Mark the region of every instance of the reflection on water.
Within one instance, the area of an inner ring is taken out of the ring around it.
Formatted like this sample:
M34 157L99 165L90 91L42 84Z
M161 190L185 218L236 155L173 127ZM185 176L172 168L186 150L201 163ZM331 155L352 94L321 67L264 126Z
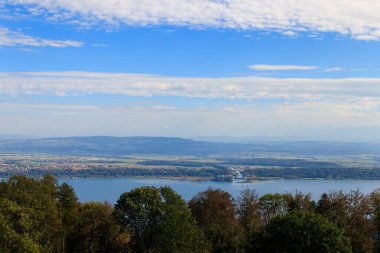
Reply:
M191 199L195 194L208 188L209 187L218 188L228 192L234 197L237 197L242 189L247 188L254 188L259 195L269 193L279 193L300 191L304 193L311 193L314 199L318 199L323 192L327 192L333 190L341 190L346 191L359 189L366 194L376 189L380 188L380 180L288 180L257 181L250 183L243 183L235 182L231 183L221 182L201 182L185 181L164 179L142 178L79 178L77 179L59 179L59 183L66 182L73 186L78 196L81 201L106 201L115 203L121 193L128 191L134 188L148 185L157 186L170 186L187 200Z

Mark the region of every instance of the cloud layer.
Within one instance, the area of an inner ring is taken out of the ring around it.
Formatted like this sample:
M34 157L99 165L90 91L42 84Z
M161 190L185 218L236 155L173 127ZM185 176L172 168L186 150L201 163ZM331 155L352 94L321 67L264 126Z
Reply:
M218 1L212 0L131 0L120 1L108 0L83 0L79 1L65 0L5 0L6 4L25 8L34 15L43 15L55 20L64 20L75 23L79 23L85 26L100 22L113 25L123 24L132 25L169 25L199 27L210 27L249 30L253 29L279 32L286 35L295 36L299 33L335 33L361 40L378 40L380 36L380 2L376 0L321 0L317 1L301 0L222 0Z
M183 108L154 105L155 106L100 106L32 104L0 104L0 131L4 134L59 135L118 135L122 136L131 135L182 136L213 136L217 135L248 136L266 135L279 136L304 136L309 139L342 139L351 140L359 136L368 140L380 140L378 129L380 128L380 112L365 113L360 106L346 103L342 104L326 103L310 103L306 102L297 105L283 104L271 107L267 109L261 109L254 106L227 106L219 108ZM342 133L343 128L352 128L349 133ZM330 131L330 136L326 136L326 128ZM365 132L370 128L378 131Z
M380 139L380 135L373 133L380 129L380 78L310 79L302 78L264 78L260 77L228 78L187 78L121 73L71 72L29 72L25 73L0 73L0 98L6 98L0 105L0 132L9 134L86 135L108 134L113 135L159 135L174 136L229 135L273 135L277 136L305 134L309 139L325 137L324 129L329 129L330 137L334 139L334 133L341 134L342 139L355 137L371 139L376 138ZM185 96L192 100L203 98L200 103L182 104L166 103L172 97L176 97L183 102ZM97 98L91 103L82 102L83 97L73 98L82 95ZM212 98L219 102L206 105L201 102ZM345 133L341 132L342 128L354 129ZM109 94L102 98L98 94ZM373 129L368 134L365 129ZM129 99L130 95L136 98Z
M171 77L122 73L80 72L40 72L10 73L2 72L0 76L0 94L15 95L23 94L38 95L54 95L59 96L92 94L96 93L105 94L117 94L133 96L172 96L205 98L246 99L280 98L285 99L328 99L337 100L355 98L371 98L376 99L380 98L380 78L352 78L330 79L296 78L252 77L212 78L180 77Z
M52 40L29 36L17 31L12 31L5 27L0 26L0 46L20 46L43 47L54 47L58 48L69 47L80 47L84 44L82 42L71 40Z

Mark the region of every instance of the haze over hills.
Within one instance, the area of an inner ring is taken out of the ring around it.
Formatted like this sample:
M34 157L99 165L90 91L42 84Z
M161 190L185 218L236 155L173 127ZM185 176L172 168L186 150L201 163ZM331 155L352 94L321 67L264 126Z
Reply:
M359 155L363 154L380 155L380 145L371 143L341 142L305 141L279 141L257 142L245 144L243 143L221 143L205 141L199 141L181 138L163 137L121 137L96 136L92 137L73 137L29 139L0 140L0 153L29 153L44 154L65 155L120 156L136 154L177 155L192 155L197 156L220 155L242 155L246 154L253 155L256 153L282 153L294 155Z
M340 142L363 143L380 143L380 139L378 135L379 132L378 129L372 128L368 128L364 130L357 129L337 128L333 129L329 128L320 128L318 132L314 131L314 132L294 134L288 135L259 135L237 136L230 135L208 136L196 136L189 138L191 139L201 141L217 142L226 143L246 143L269 142L298 142L302 141L313 142Z

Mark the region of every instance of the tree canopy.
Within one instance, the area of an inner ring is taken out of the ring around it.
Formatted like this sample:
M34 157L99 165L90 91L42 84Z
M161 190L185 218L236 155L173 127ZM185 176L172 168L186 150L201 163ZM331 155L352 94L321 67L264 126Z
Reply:
M217 189L208 189L197 194L188 203L169 187L158 187L144 186L121 194L115 206L108 203L90 202L81 203L72 187L65 183L59 185L54 177L48 175L38 179L21 176L15 176L0 182L0 252L9 253L50 253L83 253L108 252L112 253L137 252L157 253L224 252L230 253L245 252L293 252L339 252L344 253L352 252L365 253L380 252L380 190L365 195L357 190L347 192L333 191L323 194L317 202L313 202L310 195L299 192L282 194L276 193L258 196L254 190L245 189L236 200L227 192Z
M181 196L176 193L169 187L141 187L125 193L121 195L115 206L115 215L118 221L131 231L133 243L133 249L139 252L207 252L208 248L208 244L201 229L197 225L190 212Z
M351 247L349 238L345 236L344 231L340 229L333 223L322 216L310 213L298 212L291 212L285 215L273 218L266 227L262 235L257 251L264 252L302 253L306 252L311 253L347 253L351 252Z

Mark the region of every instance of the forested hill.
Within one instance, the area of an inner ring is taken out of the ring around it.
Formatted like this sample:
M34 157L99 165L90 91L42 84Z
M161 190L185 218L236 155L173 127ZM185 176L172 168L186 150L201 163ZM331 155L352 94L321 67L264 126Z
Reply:
M5 140L0 140L0 153L40 153L60 155L94 155L117 156L136 154L178 155L193 155L197 156L210 155L232 155L248 153L280 153L312 155L348 155L371 154L380 154L380 144L361 143L301 141L297 142L261 142L250 144L226 143L217 143L179 138L157 137L114 137L98 136L96 137L74 137L56 138Z

